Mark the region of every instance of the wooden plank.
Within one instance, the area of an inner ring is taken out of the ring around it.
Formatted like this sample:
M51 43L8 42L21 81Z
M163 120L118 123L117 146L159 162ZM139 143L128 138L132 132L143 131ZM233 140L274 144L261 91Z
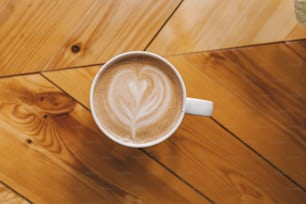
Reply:
M292 0L268 0L251 0L247 1L243 0L230 1L216 0L191 0L184 1L166 25L161 31L150 46L148 50L164 55L171 55L175 54L227 48L262 43L280 41L284 40L296 24L296 20L293 2Z
M283 184L278 183L271 187L276 174L275 169L260 160L235 142L229 139L230 135L216 131L215 126L205 118L188 116L179 130L171 142L151 149L150 152L172 169L180 170L182 177L201 190L205 188L205 194L214 199L220 194L235 203L240 199L245 202L254 202L252 192L263 199L258 203L286 202L287 196L278 195L276 199L272 199L273 189L278 191L283 190L286 195L291 187L295 189L294 185L288 188ZM199 54L197 59L187 56L168 57L168 59L178 68L186 83L187 91L191 97L207 98L215 101L215 108L214 117L250 145L260 150L259 152L273 162L282 162L282 169L298 174L292 178L305 185L305 147L302 141L289 138L279 126L276 127L268 120L242 99L244 95L241 95L239 89L246 89L253 95L252 90L242 84L234 89L230 89L227 82L232 80L233 69L227 71L231 63L230 59L217 55L206 61L205 56ZM305 194L299 194L298 190L293 193L302 196L295 202L302 202L305 198ZM175 155L180 155L181 162L171 160ZM259 189L267 189L269 196L262 194ZM265 52L261 54L266 57L258 56L264 59L269 59ZM288 54L294 60L300 60L296 56ZM210 69L213 76L202 70ZM281 56L274 57L282 63ZM246 180L241 179L241 175L245 176ZM220 203L225 200L215 200ZM226 182L232 184L227 187ZM298 71L296 68L289 71ZM254 187L250 185L257 183ZM270 63L266 61L261 63ZM232 65L236 67L233 61Z
M286 44L289 48L293 50L295 53L304 59L305 62L306 60L306 38L305 40L293 41L287 41Z
M207 200L158 164L140 150L122 147L112 142L99 132L91 117L90 113L71 98L60 91L40 75L29 75L10 78L4 78L0 80L0 128L1 132L0 153L1 157L0 168L0 179L7 183L35 203L207 203Z
M179 0L161 1L149 0L145 1L139 0L132 0L128 1L120 0L113 1L105 0L89 0L85 1L81 0L55 0L49 1L41 0L31 1L33 0L15 1L5 0L0 2L0 72L0 76L31 72L84 65L101 63L114 55L127 50L140 50L144 49L161 26L173 11L179 3ZM73 50L71 50L74 44L75 46Z
M185 78L194 81L186 83L192 83L189 93L195 97L206 97L214 99L216 105L216 109L213 117L270 161L281 169L292 178L299 183L305 188L306 184L306 176L305 171L306 167L305 140L305 114L306 96L305 92L306 82L305 78L306 74L305 63L301 58L293 53L284 44L277 44L275 45L259 46L215 53L205 53L186 56L169 58L175 65L179 67L181 72L188 74ZM193 76L183 69L185 67L198 69L202 76L197 79L194 72ZM227 90L220 93L221 87ZM195 87L205 87L205 89L193 88ZM208 81L212 79L214 83Z
M4 185L0 180L0 203L6 204L4 203L11 204L30 204L30 202L25 199L21 196L19 195L11 189L6 185Z
M286 40L290 40L305 39L306 37L306 27L299 23L296 23L295 27L292 30L287 37Z
M273 168L226 132L210 119L196 116L191 116L187 115L184 120L181 126L174 136L168 141L148 150L156 158L174 171L180 176L211 198L217 203L297 203L304 202L306 197L304 192L289 181Z
M236 203L240 202L255 203L287 202L290 203L301 202L306 199L305 194L299 188L253 152L235 139L227 132L210 119L194 116L185 116L183 123L177 132L167 141L154 147L147 149L151 154L185 180L194 186L214 201L221 203L228 202ZM275 128L271 123L258 113L251 108L248 104L233 94L213 80L209 78L196 68L202 64L194 64L182 56L178 56L169 58L178 68L186 83L187 91L191 97L195 97L213 99L216 107L214 115L218 120L222 114L227 121L221 118L227 126L230 120L232 126L238 125L236 119L237 115L242 122L245 132L241 132L248 143L252 145L255 143L261 147L264 147L270 138L263 142L260 136L262 125L268 121L267 125L272 127L270 131L267 131L262 134L271 134L272 139L283 136L283 132L279 128ZM69 93L74 93L72 89L73 85L90 83L93 77L84 80L57 80L56 75L68 76L74 72L88 73L88 68L53 72L51 77L49 78L49 73L43 73L57 85L57 81L61 81L60 87ZM284 159L283 155L288 156L288 152L292 150L293 155L305 151L295 144L288 144L299 148L296 150L292 149L290 145L288 149L273 149L269 152L274 159ZM77 95L79 101L88 101L89 88L87 94ZM251 137L247 138L244 136L246 132L247 128ZM253 135L254 127L259 128ZM280 157L277 156L280 151L282 153ZM305 164L299 164L302 168ZM255 133L259 138L254 137Z
M42 74L57 85L76 99L81 103L87 107L91 106L90 105L89 98L89 92L93 78L93 77L101 66L89 66L91 67L83 68L77 68L60 71L43 72ZM75 84L76 80L79 80L81 85L77 85ZM73 83L67 83L67 80L71 81Z

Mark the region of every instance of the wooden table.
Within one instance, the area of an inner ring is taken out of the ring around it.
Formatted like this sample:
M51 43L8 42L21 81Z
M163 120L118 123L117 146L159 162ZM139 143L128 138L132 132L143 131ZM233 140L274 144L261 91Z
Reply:
M306 50L306 29L295 20L293 0L183 0L159 1L153 0L56 0L52 1L36 0L0 0L0 203L197 203L306 203L306 169ZM164 56L174 64L184 78L189 96L213 100L215 104L214 115L209 118L186 115L182 124L175 134L168 140L151 148L139 149L126 148L112 142L99 131L91 116L89 104L89 90L93 77L101 65L112 56L128 50L148 50Z

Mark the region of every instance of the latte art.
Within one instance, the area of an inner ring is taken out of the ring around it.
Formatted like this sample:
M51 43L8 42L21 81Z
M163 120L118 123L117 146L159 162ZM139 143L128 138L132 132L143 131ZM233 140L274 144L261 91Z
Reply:
M96 84L94 95L94 105L96 114L101 125L108 132L124 142L141 143L149 142L165 135L173 128L181 114L183 101L182 91L179 80L171 68L167 64L158 63L151 59L143 58L135 58L131 59L125 60L116 63L103 72Z
M130 128L132 139L136 140L136 133L138 128L145 126L151 125L160 120L167 110L172 93L171 93L169 81L164 73L153 67L147 66L140 68L137 72L135 69L127 67L123 71L116 74L111 81L106 102L107 103L106 108L107 114L112 114L118 121ZM121 87L127 87L124 89Z

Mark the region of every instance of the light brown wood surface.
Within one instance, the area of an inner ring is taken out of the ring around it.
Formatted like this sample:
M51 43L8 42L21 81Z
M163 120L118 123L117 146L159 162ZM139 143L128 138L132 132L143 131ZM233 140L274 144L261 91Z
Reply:
M305 39L306 37L306 27L299 23L297 23L293 29L289 34L286 39L287 40Z
M7 186L0 182L0 203L7 204L27 204L31 203L29 202L21 196L19 195Z
M178 69L184 78L189 96L193 97L213 99L216 109L213 117L246 143L274 164L284 173L291 177L301 185L305 186L305 134L303 126L304 114L305 88L304 84L305 70L304 61L282 43L273 45L260 46L224 52L201 53L192 55L176 56L168 58ZM280 172L269 164L263 161L259 155L248 149L227 132L210 119L193 116L186 116L182 126L170 140L164 144L148 149L151 154L214 201L219 202L278 202L286 200L290 202L299 202L306 198L302 191L286 178L284 180ZM99 67L93 67L44 73L43 75L88 107L90 83ZM81 82L88 89L82 94L74 92L74 87ZM265 88L266 93L261 89L260 84ZM294 189L294 193L289 193L289 189ZM261 55L254 55L254 53L261 53ZM288 97L285 93L291 93ZM282 101L277 97L283 97ZM285 86L285 90L280 89ZM252 94L248 94L248 89ZM280 109L285 108L285 112ZM74 78L79 80L70 80Z
M293 0L237 0L233 1L211 0L150 0L146 1L138 0L90 0L86 1L76 0L33 1L3 0L0 4L0 203L74 203L221 203L306 203L306 152L305 143L306 77L305 50L306 28L299 24L295 17ZM212 118L187 115L176 133L166 141L154 147L143 149L133 149L120 146L104 136L95 124L90 113L89 94L91 83L96 72L110 57L128 50L148 50L163 55L177 67L185 82L188 96L213 100L215 107Z
M35 203L138 203L174 203L178 202L185 203L206 203L207 200L166 170L140 150L122 147L109 140L97 130L89 112L78 104L69 96L64 94L41 76L36 75L0 79L1 88L0 93L1 101L0 105L1 109L0 119L1 137L0 150L2 157L0 164L0 178L9 183L13 180L14 189L31 199Z
M254 44L285 40L286 38L297 23L295 15L293 0L251 0L247 1L243 0L228 1L218 0L185 0L169 21L163 28L149 47L148 50L164 55L170 55L184 53L218 49ZM304 32L302 37L306 37Z
M81 103L87 107L91 106L90 105L89 98L89 92L93 78L94 76L101 66L99 64L98 66L94 66L83 68L79 68L57 71L43 72L42 75L47 77L52 83L54 83L62 89ZM77 84L76 83L77 81L81 82Z
M80 0L63 0L46 1L42 0L30 1L32 0L18 1L5 0L0 2L0 76L77 66L91 64L95 64L105 61L114 55L127 50L143 50L179 3L179 0L162 1L148 0L144 1L140 0L123 1L93 0L84 1ZM80 51L75 53L70 50L73 45L79 46Z

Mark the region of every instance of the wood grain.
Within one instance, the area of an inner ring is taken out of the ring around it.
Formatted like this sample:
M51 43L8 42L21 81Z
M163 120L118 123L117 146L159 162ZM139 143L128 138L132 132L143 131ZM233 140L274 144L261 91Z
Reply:
M297 41L288 41L287 40L286 45L291 49L298 55L304 59L305 62L306 60L306 40L301 40Z
M236 203L240 202L255 203L264 203L278 202L299 203L306 199L305 195L302 190L244 145L210 119L194 116L185 116L183 123L179 129L168 141L146 150L151 154L185 180L190 183L214 201L222 203L227 202ZM177 56L167 58L177 66L186 83L187 91L191 97L207 98L215 101L215 112L213 116L229 127L236 127L238 136L245 140L248 144L257 148L273 162L280 162L284 164L288 161L287 165L294 165L290 167L282 166L285 170L289 169L298 174L298 182L304 183L305 155L305 150L296 143L289 140L288 147L277 142L287 136L280 127L275 127L272 122L260 113L255 111L249 104L223 86L198 69L204 65L195 61L189 61L189 56ZM56 75L60 76L75 75L71 72L79 72L89 76L87 69L83 69L60 71L43 74L50 79L68 93L73 93L72 87L79 83L85 84L91 82L90 78L83 80L57 80ZM78 101L88 101L88 94L76 95L72 94ZM261 150L264 146L268 150ZM245 134L248 130L249 135Z
M99 132L93 121L89 112L77 103L70 97L64 94L40 75L29 75L10 78L4 78L0 80L0 126L1 133L0 152L1 157L0 168L0 179L36 203L207 203L207 200L158 164L140 150L127 148L115 144Z
M303 191L298 190L296 186L283 177L273 168L236 140L229 134L207 118L187 116L178 132L168 142L150 149L149 150L157 159L164 163L193 185L217 202L231 201L233 203L244 202L248 203L301 202L306 198ZM239 77L243 80L243 73L234 77L233 69L228 69L231 65L238 69L240 65L236 65L227 58L218 57L212 58L207 62L199 53L198 57L180 56L168 58L179 70L185 80L188 95L192 97L211 99L215 102L215 111L213 115L223 125L257 150L275 164L279 165L301 184L305 185L305 151L303 139L298 133L288 137L288 133L278 126L274 127L273 123L260 114L254 107L245 101L240 90L244 88L243 83L231 90L235 77ZM252 69L255 78L258 67ZM299 116L303 117L302 113L304 109L300 109ZM264 52L265 59L271 59ZM249 93L253 94L254 90L249 88ZM209 69L212 74L202 71ZM288 195L275 195L279 194L288 193ZM215 65L209 67L209 62ZM298 199L293 202L289 199ZM290 194L289 189L294 189ZM288 109L289 115L292 109ZM222 59L222 63L217 62ZM295 80L300 80L301 76ZM233 58L236 60L241 58ZM292 56L293 59L298 59Z
M30 204L30 202L25 199L9 188L0 181L0 203L7 204Z
M84 68L77 68L60 71L61 72L57 71L43 72L42 74L47 77L50 81L54 82L58 86L68 93L76 99L81 103L87 107L91 106L90 105L89 98L89 92L93 78L93 77L101 66L90 66L92 67ZM77 82L75 81L79 81L81 85L77 85L73 82ZM72 83L67 83L67 80L71 81Z
M179 0L161 1L149 0L145 1L139 0L132 0L128 1L120 0L113 1L103 0L89 0L85 1L79 0L56 0L50 1L38 0L34 1L30 0L19 1L3 0L0 4L0 76L32 72L91 64L101 63L114 55L127 50L143 50L179 3ZM73 53L71 49L74 44L76 46Z
M294 8L294 2L291 0L268 0L251 0L247 1L243 0L230 1L214 0L190 0L183 2L179 8L160 32L148 49L149 50L164 55L172 55L182 53L195 52L209 50L218 49L270 42L281 41L285 40L289 33L297 23Z
M188 91L191 96L203 98L207 97L213 99L216 104L216 109L213 117L270 161L281 169L297 182L305 188L306 184L306 171L305 124L306 94L305 90L306 84L305 76L306 76L305 62L298 56L283 44L278 44L274 45L259 46L215 53L207 53L185 56L169 58L180 70L183 74L186 73L185 79L192 84ZM198 69L200 73L190 74L183 68L185 67ZM205 89L194 88L196 87L205 87ZM201 75L196 79L195 75ZM214 79L214 83L209 81Z
M304 202L306 198L305 193L259 157L235 139L232 136L210 119L197 116L186 115L184 120L178 131L170 139L163 143L148 150L154 157L173 170L178 175L203 192L217 203L297 203Z

